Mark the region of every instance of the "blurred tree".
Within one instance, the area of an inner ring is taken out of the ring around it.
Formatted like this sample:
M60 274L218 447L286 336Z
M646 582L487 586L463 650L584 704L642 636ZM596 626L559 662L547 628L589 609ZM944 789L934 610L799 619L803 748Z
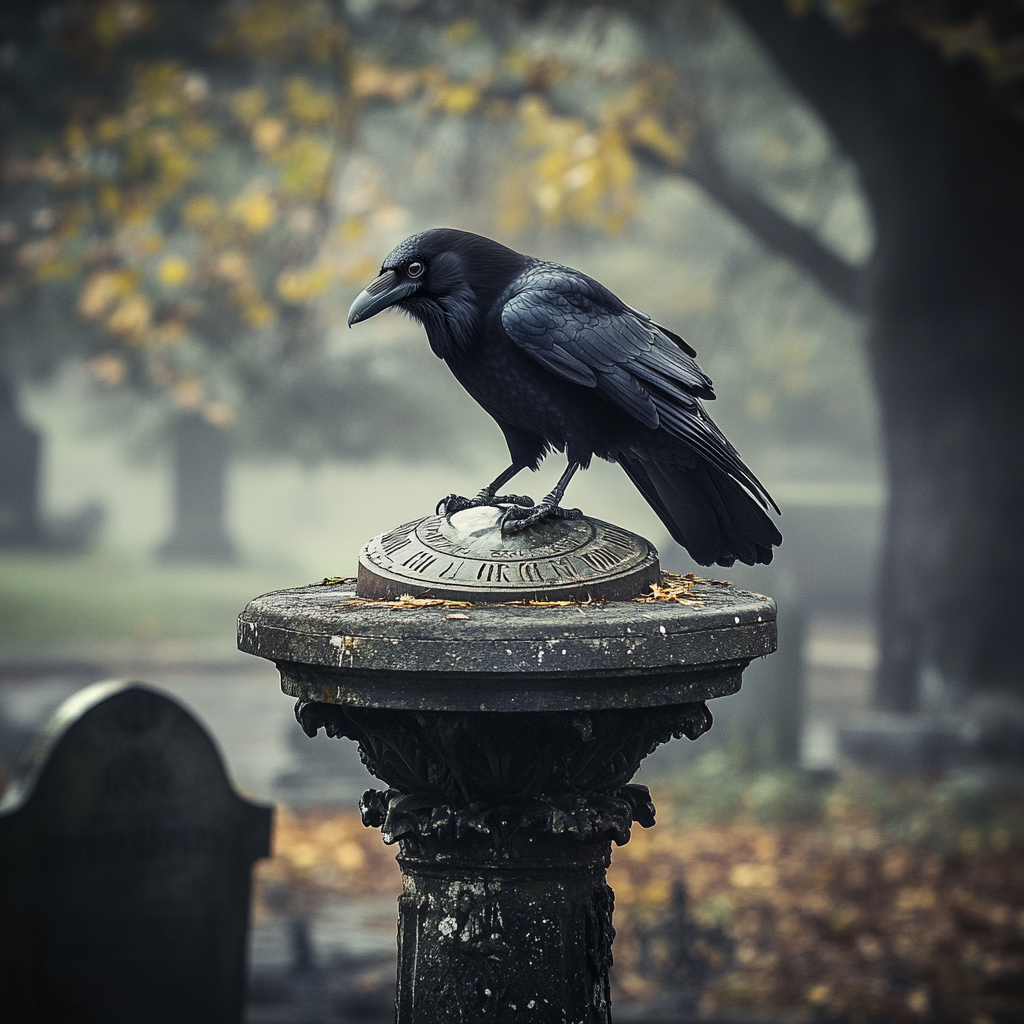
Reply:
M229 427L236 447L251 439L262 453L292 451L296 430L281 429L283 421L296 417L321 434L315 457L336 444L336 454L362 458L389 445L388 407L399 400L412 420L426 408L395 385L375 379L367 360L328 360L324 350L323 297L372 274L382 243L365 229L369 214L385 203L382 190L370 188L339 227L334 215L335 175L350 151L349 39L331 4L257 0L251 3L203 5L193 1L164 4L107 2L19 5L6 19L8 63L6 119L14 130L4 155L7 208L34 201L27 227L8 215L0 226L5 262L0 271L0 304L4 309L3 362L9 373L52 364L70 353L87 354L94 378L109 388L129 389L174 416L176 525L161 554L176 559L228 559L234 551L223 522ZM76 328L41 329L38 312L56 299L64 310L74 302ZM46 104L47 120L25 116L16 101L23 92ZM320 403L311 403L296 384L312 380ZM363 400L369 383L377 402Z
M1024 572L1020 528L1024 491L1021 451L1024 434L1024 358L1021 354L1024 316L1024 8L1011 0L952 2L913 0L851 0L833 4L730 1L800 94L815 108L856 165L876 223L875 253L855 287L870 323L869 350L882 413L890 492L886 544L878 589L882 656L875 699L881 708L911 710L927 684L1020 688L1014 595Z

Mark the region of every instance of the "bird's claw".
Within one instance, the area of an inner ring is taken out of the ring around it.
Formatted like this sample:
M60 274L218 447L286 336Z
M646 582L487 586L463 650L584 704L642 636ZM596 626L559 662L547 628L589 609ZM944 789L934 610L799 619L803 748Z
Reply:
M437 503L435 510L435 515L442 515L449 518L457 512L474 506L473 500L467 498L453 493L451 493Z
M495 505L510 505L533 508L535 504L534 500L529 496L523 495L507 494L495 497L488 503Z
M533 499L528 496L508 494L496 496L482 493L471 499L452 493L439 501L434 512L449 519L456 513L466 509L487 506L509 505L516 507L532 507L534 503Z
M543 502L539 505L529 509L513 506L506 509L501 518L500 525L503 534L513 534L522 532L531 526L548 518L568 520L577 520L583 518L583 512L577 508L571 508L567 509L557 505Z

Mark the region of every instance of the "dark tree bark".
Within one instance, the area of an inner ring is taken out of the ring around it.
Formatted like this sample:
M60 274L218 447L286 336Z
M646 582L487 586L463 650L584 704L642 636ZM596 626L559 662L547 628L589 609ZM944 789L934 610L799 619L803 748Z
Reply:
M161 560L190 563L228 563L236 560L237 552L225 525L225 500L227 471L229 460L229 440L225 431L209 423L197 414L180 414L174 426L174 496L175 520L172 535L159 549Z
M1024 506L1024 193L1024 127L1003 104L979 63L971 59L949 60L890 13L853 37L820 13L794 18L780 1L732 0L732 4L802 96L815 107L858 168L875 219L877 246L865 279L871 365L882 413L890 498L878 604L882 646L875 701L882 708L907 711L916 706L924 680L975 687L1006 686L1024 690L1017 652L1016 582L1024 576L1021 511Z

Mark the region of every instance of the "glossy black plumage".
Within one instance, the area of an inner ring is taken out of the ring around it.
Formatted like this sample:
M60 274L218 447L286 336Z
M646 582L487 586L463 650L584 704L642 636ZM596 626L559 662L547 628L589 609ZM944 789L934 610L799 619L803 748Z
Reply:
M519 254L490 239L452 229L436 229L408 238L385 259L381 275L352 303L350 325L395 305L422 322L433 350L504 432L513 464L472 502L449 496L447 509L494 501L497 489L523 468L535 469L549 449L564 451L570 464L559 485L538 509L511 508L512 529L557 510L564 488L576 467L587 468L593 455L619 463L673 535L699 564L768 563L782 538L767 510L778 507L704 410L700 400L715 398L711 381L697 366L691 346L581 272Z

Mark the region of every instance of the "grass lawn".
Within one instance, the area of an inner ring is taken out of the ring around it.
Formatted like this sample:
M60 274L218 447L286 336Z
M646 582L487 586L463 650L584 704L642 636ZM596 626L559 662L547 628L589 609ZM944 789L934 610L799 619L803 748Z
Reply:
M256 568L251 566L170 566L159 563L142 553L101 551L79 555L57 555L3 551L0 555L0 647L62 645L86 641L99 643L134 640L234 638L236 617L249 599L266 591L309 583L294 570Z

